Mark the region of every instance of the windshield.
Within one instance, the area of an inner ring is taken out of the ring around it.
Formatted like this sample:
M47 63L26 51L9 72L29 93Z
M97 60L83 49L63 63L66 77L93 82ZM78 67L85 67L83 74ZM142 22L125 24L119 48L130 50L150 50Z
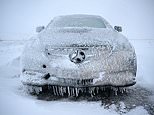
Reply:
M106 28L106 27L103 20L101 19L103 18L92 16L62 16L64 17L60 17L54 20L53 19L52 26L55 27L85 27L100 28Z

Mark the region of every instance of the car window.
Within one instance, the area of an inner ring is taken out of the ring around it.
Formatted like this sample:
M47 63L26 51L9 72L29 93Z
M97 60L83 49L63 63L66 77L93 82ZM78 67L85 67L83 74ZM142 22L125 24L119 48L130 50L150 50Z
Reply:
M69 16L67 17L61 17L53 21L52 24L53 27L86 27L101 28L106 28L106 27L103 20L101 18L97 17L81 17L83 16L75 17L76 16L72 17L74 16L70 17Z

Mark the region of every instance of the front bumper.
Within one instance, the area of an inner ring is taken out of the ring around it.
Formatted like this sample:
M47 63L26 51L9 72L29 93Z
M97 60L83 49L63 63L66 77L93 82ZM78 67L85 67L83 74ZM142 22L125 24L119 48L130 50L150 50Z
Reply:
M98 76L91 78L85 79L81 79L65 78L54 76L52 76L48 73L44 73L33 71L24 71L21 75L21 80L23 84L28 85L40 86L47 85L65 86L78 87L82 87L105 86L110 86L121 87L134 85L136 83L135 79L135 75L132 73L134 72L128 71L110 72L111 73L100 72L99 71Z

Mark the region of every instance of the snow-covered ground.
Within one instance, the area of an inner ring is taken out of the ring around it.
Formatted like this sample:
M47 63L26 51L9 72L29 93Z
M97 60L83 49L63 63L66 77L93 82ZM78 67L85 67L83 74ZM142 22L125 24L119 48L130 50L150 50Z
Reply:
M20 0L0 0L0 44L0 115L50 115L74 115L78 114L85 115L105 115L112 115L123 114L126 112L127 115L146 115L150 114L154 115L154 60L153 62L154 56L154 31L153 32L154 22L153 24L154 17L153 13L154 9L154 0L86 0ZM133 39L129 41L134 45L137 55L138 66L137 79L137 84L132 89L128 95L117 96L109 98L109 99L90 102L84 99L79 101L63 100L49 101L39 100L35 97L29 95L22 91L21 83L19 78L20 72L20 56L23 50L23 46L27 40L34 32L36 27L40 25L46 25L54 17L60 15L66 15L68 14L94 14L99 15L103 17L107 20L113 25L121 25L123 28L123 34L127 36L131 39ZM126 107L130 107L129 112L126 111ZM29 34L23 34L21 33L31 33ZM147 39L145 40L139 40L141 39ZM148 39L153 39L153 40L146 40ZM137 40L132 40L135 38ZM22 39L23 41L19 41Z
M43 115L41 114L48 115L104 115L102 114L111 115L123 114L130 115L138 115L136 114L143 115L154 114L154 93L154 83L154 77L153 79L154 71L154 61L153 63L154 55L153 51L154 47L154 40L130 40L134 46L136 50L138 63L137 85L131 88L135 90L131 90L132 95L125 95L124 99L120 99L124 96L118 97L120 98L115 97L119 105L110 103L107 110L105 104L104 106L104 101L94 101L90 102L85 100L76 101L72 101L67 99L64 99L53 101L38 100L36 97L31 96L27 94L22 90L22 86L19 78L20 72L20 56L22 52L24 43L27 41L0 41L0 115ZM127 104L132 104L132 109L127 112L126 108Z

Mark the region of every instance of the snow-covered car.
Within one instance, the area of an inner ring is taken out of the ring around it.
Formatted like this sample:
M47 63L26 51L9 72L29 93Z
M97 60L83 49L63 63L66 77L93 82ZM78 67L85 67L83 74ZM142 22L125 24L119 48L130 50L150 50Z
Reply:
M21 59L22 66L21 79L22 83L26 86L30 92L36 92L38 93L46 90L51 92L55 95L60 95L77 96L81 91L92 92L105 86L120 87L125 87L134 85L136 82L135 78L137 69L136 62L136 55L134 49L126 37L119 33L123 29L119 26L115 26L114 28L104 19L100 16L90 15L79 15L72 15L60 16L56 17L45 27L38 27L37 30L38 33L34 40L29 41L25 47Z

